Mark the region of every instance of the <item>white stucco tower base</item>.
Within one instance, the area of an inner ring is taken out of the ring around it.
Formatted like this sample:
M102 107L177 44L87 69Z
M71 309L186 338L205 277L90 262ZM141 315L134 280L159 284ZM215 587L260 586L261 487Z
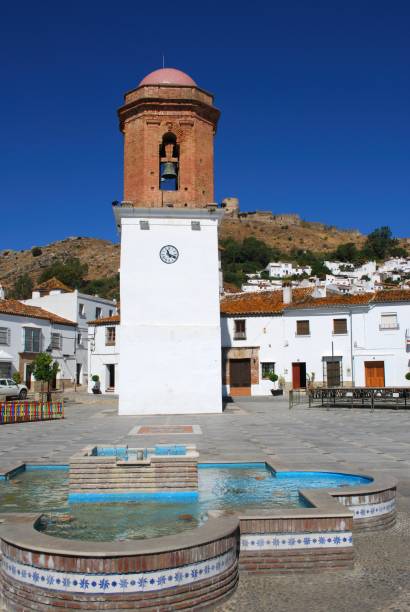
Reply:
M206 209L174 208L139 208L120 206L114 208L117 225L121 232L121 266L120 270L121 288L121 352L119 384L119 415L220 413L222 409L220 311L219 302L218 227L222 212L211 207ZM160 257L161 248L167 245L175 246L179 254L175 263L164 263Z

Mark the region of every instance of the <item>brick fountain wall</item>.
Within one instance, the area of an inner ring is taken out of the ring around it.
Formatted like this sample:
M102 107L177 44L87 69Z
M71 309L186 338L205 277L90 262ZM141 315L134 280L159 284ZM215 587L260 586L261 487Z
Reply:
M133 460L123 461L120 456L97 456L92 453L97 451L95 446L86 447L80 452L72 456L70 460L69 487L71 499L75 494L93 494L139 492L143 493L156 492L194 492L198 490L198 455L194 445L187 445L187 455L152 455L141 461Z

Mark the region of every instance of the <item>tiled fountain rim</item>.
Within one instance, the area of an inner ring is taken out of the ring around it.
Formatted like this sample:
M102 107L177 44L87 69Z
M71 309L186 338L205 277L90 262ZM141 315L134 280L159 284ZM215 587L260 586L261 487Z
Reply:
M343 517L352 518L354 513L333 498L354 495L367 495L397 488L397 479L389 475L370 472L362 473L350 466L346 466L343 470L335 470L333 466L324 465L310 467L283 464L266 457L257 462L241 459L218 461L217 464L246 463L264 463L275 472L288 471L311 472L330 472L334 474L360 476L374 479L370 483L344 487L313 489L301 489L300 493L312 504L312 508L280 509L276 508L242 512L237 511L230 514L224 513L218 516L210 516L206 523L202 526L173 535L141 540L102 541L71 540L53 536L37 531L35 526L42 514L27 513L27 520L24 520L24 513L7 514L3 520L3 529L1 524L2 518L0 514L0 538L7 543L46 554L77 555L81 557L121 557L129 555L149 555L190 548L211 542L227 535L239 526L240 520L259 519L299 519ZM217 463L214 461L201 461L201 463ZM13 520L14 516L19 518L18 523ZM21 464L21 470L26 464Z
M230 535L234 531L238 528L239 521L236 515L215 518L210 517L204 525L175 535L139 540L103 541L70 540L49 535L35 529L35 525L42 515L38 513L33 519L33 514L27 515L27 521L21 520L16 525L6 520L4 524L6 528L4 534L0 524L0 539L9 544L36 552L55 555L66 555L83 557L104 558L122 557L133 555L151 555L201 546Z

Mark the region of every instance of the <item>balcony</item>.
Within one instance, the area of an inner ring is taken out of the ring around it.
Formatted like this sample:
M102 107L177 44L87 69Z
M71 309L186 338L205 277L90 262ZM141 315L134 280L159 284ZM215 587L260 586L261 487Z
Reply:
M234 340L246 340L246 332L244 331L235 331L234 334Z

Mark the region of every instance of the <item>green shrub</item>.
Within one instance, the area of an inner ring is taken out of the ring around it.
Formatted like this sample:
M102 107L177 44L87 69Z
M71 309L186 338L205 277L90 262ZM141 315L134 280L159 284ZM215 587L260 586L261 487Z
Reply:
M12 376L12 378L16 384L20 384L21 382L21 376L19 372L14 372Z
M33 257L36 257L41 255L42 253L42 249L39 247L33 247L31 251Z

